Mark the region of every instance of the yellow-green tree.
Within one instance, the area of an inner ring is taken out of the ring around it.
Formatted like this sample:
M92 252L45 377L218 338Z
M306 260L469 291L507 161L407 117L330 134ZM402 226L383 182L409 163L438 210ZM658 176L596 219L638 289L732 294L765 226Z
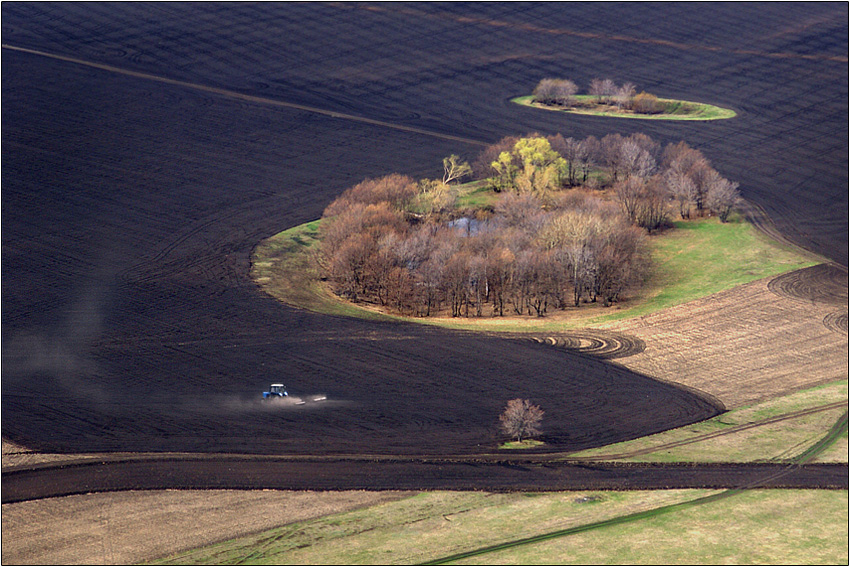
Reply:
M519 138L511 152L502 152L496 161L491 164L497 175L494 181L496 186L500 190L511 190L521 193L529 193L539 197L545 196L547 192L560 187L567 165L566 160L557 152L553 150L548 139L541 137Z

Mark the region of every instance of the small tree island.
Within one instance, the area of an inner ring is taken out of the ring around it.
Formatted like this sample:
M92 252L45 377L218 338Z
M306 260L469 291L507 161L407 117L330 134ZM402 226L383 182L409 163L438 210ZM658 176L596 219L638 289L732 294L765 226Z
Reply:
M634 84L628 82L618 86L615 82L609 79L592 79L588 89L588 94L579 95L577 86L572 80L547 78L541 80L535 88L532 95L515 98L511 101L518 104L551 110L582 114L631 118L679 120L710 120L731 118L737 115L733 110L702 103L660 98L653 94L642 92L638 93Z
M465 317L545 316L554 310L574 309L587 302L609 306L639 289L651 270L646 237L669 226L672 216L716 214L724 221L739 197L736 184L723 178L699 151L682 142L663 148L646 135L591 137L584 140L534 134L523 137L508 137L485 149L470 166L455 155L445 158L443 179L414 180L399 173L365 181L345 191L326 208L318 231L319 243L315 257L319 273L337 296L354 303L371 305L390 313L423 317L439 315ZM467 174L477 178L471 183L457 184Z

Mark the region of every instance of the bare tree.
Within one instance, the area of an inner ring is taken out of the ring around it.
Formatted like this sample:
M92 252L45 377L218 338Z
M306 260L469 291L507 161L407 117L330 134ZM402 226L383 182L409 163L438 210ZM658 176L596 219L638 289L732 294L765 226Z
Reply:
M704 159L695 162L691 167L689 172L689 176L694 183L696 189L695 204L699 214L706 208L706 200L709 188L720 179L719 173L710 166L708 161Z
M589 90L590 94L596 97L598 103L610 103L611 98L616 94L617 88L614 82L610 79L601 80L597 78L591 81Z
M660 176L654 176L648 180L643 186L636 213L635 223L639 226L646 229L650 234L654 230L660 229L669 223L667 192Z
M619 178L619 173L621 169L621 162L622 154L621 149L624 139L620 134L615 133L604 136L599 142L597 146L598 162L607 167L611 175L612 180L616 182Z
M716 213L722 222L725 223L734 206L738 203L740 196L738 189L738 183L732 182L722 177L718 177L713 179L708 188L706 195L706 203L709 208Z
M566 168L567 182L570 186L574 186L578 184L578 175L581 165L587 158L587 146L582 141L578 141L570 137L565 139L560 133L555 136L551 136L547 138L550 142L552 149L563 157L566 163Z
M510 152L514 147L519 139L519 137L511 136L506 136L496 143L488 146L477 156L471 165L472 169L472 174L474 179L484 179L490 177L494 174L492 163L497 160L502 152Z
M623 181L616 183L614 187L614 191L615 197L622 207L624 212L631 223L636 223L639 207L644 195L644 189L645 181L637 177L629 177Z
M614 97L614 100L617 106L618 110L624 107L628 107L631 103L632 100L635 95L636 89L634 84L627 82L618 88Z
M654 158L644 149L637 143L631 139L626 139L620 146L620 154L618 159L619 167L627 179L628 178L634 176L645 178L651 175L656 170L656 163Z
M564 79L554 79L548 78L540 81L533 91L533 100L538 103L565 106L571 106L573 101L573 96L577 93L578 89L574 82Z
M446 185L450 184L452 181L459 180L472 173L472 169L468 162L461 161L458 155L453 154L448 157L443 159L444 173L442 182Z
M539 428L544 412L539 406L531 404L529 400L525 400L518 398L509 401L504 411L500 416L501 425L502 431L521 442L522 438L540 434Z
M676 168L671 168L666 171L664 175L664 180L666 184L668 194L678 203L681 218L685 219L690 217L690 206L696 197L696 187L691 179Z
M661 148L660 144L647 135L642 133L633 133L627 138L636 144L644 150L657 162L658 162L661 156Z
M454 209L458 198L457 190L449 185L438 180L423 179L418 184L419 192L415 199L409 203L408 210L416 214L433 215L439 215Z
M594 136L590 136L580 143L583 147L581 154L580 164L582 179L582 183L587 183L590 170L597 164L597 156L599 152L600 141Z
M388 204L393 208L399 210L405 208L410 201L415 198L419 190L415 181L407 176L395 173L376 179L367 179L345 191L342 195L331 203L324 211L324 216L334 216L349 208L354 204L358 203L368 205L378 204L384 202Z

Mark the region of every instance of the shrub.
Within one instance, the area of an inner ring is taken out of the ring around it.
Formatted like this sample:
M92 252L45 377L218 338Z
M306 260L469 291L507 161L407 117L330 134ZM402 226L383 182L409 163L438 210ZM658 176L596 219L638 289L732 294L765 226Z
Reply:
M654 95L645 92L641 92L632 99L631 106L634 112L642 114L658 114L664 111L664 104Z

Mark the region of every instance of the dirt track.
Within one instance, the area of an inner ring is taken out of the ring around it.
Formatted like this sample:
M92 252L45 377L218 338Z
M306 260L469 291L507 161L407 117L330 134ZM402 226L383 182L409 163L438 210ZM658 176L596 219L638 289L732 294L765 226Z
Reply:
M745 196L762 206L787 238L847 265L847 6L839 4L771 5L673 5L661 19L653 5L635 5L600 18L593 4L424 5L399 8L321 4L2 4L3 44L89 61L101 68L10 49L2 49L2 243L3 435L34 448L60 452L113 451L180 451L314 454L355 452L457 454L496 444L496 417L507 398L530 397L546 409L546 440L553 450L574 450L632 438L707 418L719 410L711 401L601 360L529 343L405 325L344 320L291 310L264 296L248 278L249 251L262 237L314 218L342 190L366 177L397 171L417 177L438 175L441 158L453 152L472 157L479 147L458 139L486 142L530 131L583 136L642 131L663 142L684 140L703 151L723 175L740 182ZM542 78L568 69L581 85L604 72L666 97L712 102L740 112L736 119L707 124L628 122L538 112L508 103ZM282 380L295 392L328 395L325 406L273 412L254 403L261 389ZM820 314L833 328L846 329L846 310ZM138 74L115 73L103 65Z

